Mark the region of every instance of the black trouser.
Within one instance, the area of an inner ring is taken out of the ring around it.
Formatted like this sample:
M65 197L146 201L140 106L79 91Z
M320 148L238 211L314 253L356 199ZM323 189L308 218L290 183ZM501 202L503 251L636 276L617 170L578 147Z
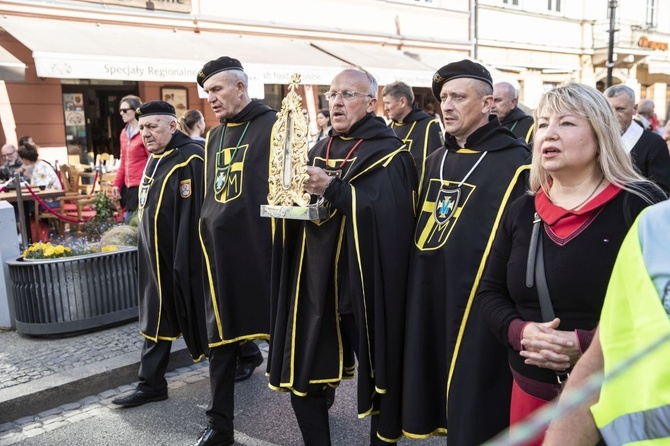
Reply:
M162 394L167 393L167 383L165 376L169 360L172 341L160 341L156 343L148 339L145 339L141 354L140 366L138 375L139 379L137 390L151 394Z
M258 346L255 342L250 340L240 345L238 356L240 362L254 362L262 354Z
M291 393L291 403L295 414L306 446L327 446L331 445L326 394L326 384L309 385L307 396L303 397ZM353 314L340 315L340 327L342 335L354 349L355 353L358 359L358 333ZM383 445L388 444L377 437L378 416L374 414L371 418L370 445Z
M209 363L210 377L211 401L206 413L208 420L208 426L215 430L224 433L233 433L234 404L234 391L236 366L239 349L239 343L232 343L215 347L210 349Z

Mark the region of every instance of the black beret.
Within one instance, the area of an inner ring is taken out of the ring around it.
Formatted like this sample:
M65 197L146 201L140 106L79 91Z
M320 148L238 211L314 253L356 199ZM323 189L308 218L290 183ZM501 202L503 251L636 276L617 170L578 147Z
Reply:
M172 105L167 102L160 100L150 101L143 104L136 109L136 116L138 119L143 116L160 115L168 115L176 117L175 109Z
M432 90L435 98L439 100L441 91L443 85L450 80L460 78L471 78L480 80L493 86L492 77L488 70L480 64L467 59L456 62L453 62L442 67L434 74L432 81Z
M241 63L239 60L225 56L224 56L206 63L198 73L197 78L197 83L204 89L204 82L213 75L222 71L235 70L244 71Z

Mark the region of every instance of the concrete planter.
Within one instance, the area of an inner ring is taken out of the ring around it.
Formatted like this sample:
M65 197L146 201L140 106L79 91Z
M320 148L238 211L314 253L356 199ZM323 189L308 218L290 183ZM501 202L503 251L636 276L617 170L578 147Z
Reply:
M67 334L100 328L110 325L138 319L137 248L128 248L110 252L47 260L31 260L27 261L22 258L7 261L14 297L17 332L30 335L44 335Z

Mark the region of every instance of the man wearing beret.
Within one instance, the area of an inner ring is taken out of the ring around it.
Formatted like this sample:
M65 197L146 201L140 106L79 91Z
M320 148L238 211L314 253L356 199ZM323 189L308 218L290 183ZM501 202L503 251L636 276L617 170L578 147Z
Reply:
M419 199L409 273L403 399L403 430L408 437L423 438L432 435L447 435L450 446L481 444L508 425L511 378L505 349L500 347L483 322L473 301L502 214L514 199L525 193L530 152L524 143L489 114L493 101L492 78L485 66L463 59L440 68L433 77L433 94L441 103L446 133L444 146L429 156Z
M371 445L397 441L402 435L400 428L400 406L405 297L408 257L414 220L414 204L417 182L416 169L410 152L380 118L374 116L378 90L377 81L368 73L356 70L346 70L335 76L327 93L332 126L329 138L317 142L310 152L306 192L324 199L327 216L316 221L278 220L274 238L272 290L273 329L268 360L268 369L271 389L291 392L291 401L305 445L331 445L328 411L329 390L338 386L343 379L351 378L356 368L355 354L358 360L358 417L371 416Z
M262 356L253 339L269 339L270 325L270 276L272 219L260 217L260 205L267 202L270 152L273 125L276 120L276 112L258 100L250 98L248 92L248 78L239 60L227 56L205 63L196 80L208 95L208 102L221 125L208 132L205 153L205 193L200 223L200 239L205 258L205 300L210 358L211 401L207 411L208 426L197 441L196 446L233 445L234 386L238 354L241 342L257 350L248 365L249 375L262 361Z
M182 335L195 362L201 359L208 353L206 339L202 278L202 255L197 234L197 229L203 194L203 148L178 130L174 107L165 101L151 101L140 106L135 112L139 122L139 130L145 146L150 153L139 188L138 211L139 230L138 251L138 266L140 330L145 339L141 355L138 387L130 395L112 400L114 404L131 407L154 401L164 400L169 396L165 377L172 341Z

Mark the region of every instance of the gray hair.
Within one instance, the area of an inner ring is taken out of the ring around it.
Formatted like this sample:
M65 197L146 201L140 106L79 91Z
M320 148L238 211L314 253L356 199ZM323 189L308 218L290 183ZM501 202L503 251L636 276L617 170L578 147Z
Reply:
M652 115L653 113L654 107L654 103L652 100L648 99L644 99L639 102L638 107L638 114L645 115Z
M630 101L631 105L635 105L635 93L632 88L622 84L614 85L606 89L604 92L605 97L610 98L617 97L623 95L627 95Z
M369 82L370 86L370 93L371 97L376 99L378 94L378 83L374 76L370 73L368 71L364 71L365 74Z
M414 101L414 94L411 87L405 83L400 81L397 81L392 83L385 86L382 91L382 96L391 96L396 100L402 97L406 98L407 101L410 106Z

